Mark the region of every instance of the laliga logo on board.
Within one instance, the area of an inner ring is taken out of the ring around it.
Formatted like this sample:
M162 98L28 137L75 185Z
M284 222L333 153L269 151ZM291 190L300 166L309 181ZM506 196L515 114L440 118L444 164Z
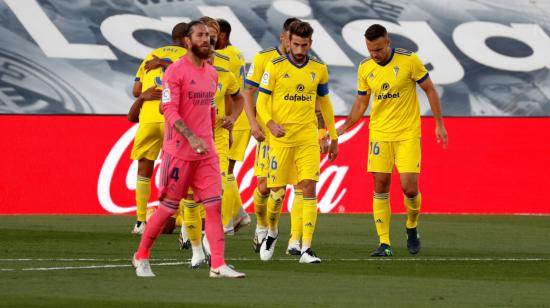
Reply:
M109 213L118 214L130 213L136 210L136 205L121 205L114 202L111 190L122 190L133 198L137 173L137 161L133 161L126 171L118 169L122 168L121 160L130 158L123 156L132 142L136 133L138 126L137 123L122 135L109 152L104 162L99 175L97 189L98 200L103 208ZM338 165L327 165L328 160L325 156L321 162L321 171L317 185L318 199L318 207L322 213L330 212L340 203L347 191L342 185L349 168L337 161ZM240 189L243 205L245 209L253 204L253 186L253 164L256 141L252 138L247 148L244 163L235 167L235 177L240 180ZM361 121L356 127L338 138L341 145L352 139L361 129L365 123ZM126 173L124 184L120 183L113 183L114 174L121 171ZM160 172L157 167L153 175L155 185L158 189ZM286 198L290 208L295 194L292 193ZM158 200L148 203L148 207L158 205ZM160 158L155 163L155 168L161 163ZM344 121L337 121L336 127L340 126ZM318 195L322 189L325 193ZM151 199L156 199L153 194Z

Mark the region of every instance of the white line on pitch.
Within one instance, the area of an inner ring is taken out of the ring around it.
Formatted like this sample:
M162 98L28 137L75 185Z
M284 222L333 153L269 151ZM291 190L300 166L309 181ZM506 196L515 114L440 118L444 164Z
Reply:
M129 264L108 264L106 265L92 265L86 266L64 267L47 267L29 268L25 268L19 269L22 271L41 271L64 270L87 269L97 269L112 268L133 267ZM169 266L189 264L189 262L164 262L162 263L155 263L150 265L159 266Z

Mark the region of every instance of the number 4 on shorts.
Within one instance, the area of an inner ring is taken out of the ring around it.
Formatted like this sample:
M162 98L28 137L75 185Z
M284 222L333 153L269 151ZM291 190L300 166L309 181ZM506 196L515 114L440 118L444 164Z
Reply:
M179 168L174 168L171 173L171 178L176 180L177 182L179 179Z

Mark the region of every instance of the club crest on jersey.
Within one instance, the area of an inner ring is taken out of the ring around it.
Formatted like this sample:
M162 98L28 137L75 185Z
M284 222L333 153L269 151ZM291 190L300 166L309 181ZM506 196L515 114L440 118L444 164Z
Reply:
M399 67L395 66L394 65L393 70L395 74L395 76L397 76L399 71Z
M157 86L162 86L162 78L160 76L156 76L158 77L155 77L154 81Z
M261 84L267 86L269 83L270 76L268 72L264 72L264 73L261 80Z
M310 73L310 74L312 81L314 81L316 76L317 75L313 72Z
M170 90L167 86L162 92L162 103L166 103L170 102L171 98L171 95Z
M298 84L296 87L296 91L299 93L302 93L303 92L305 88L303 84Z
M253 76L254 70L254 64L251 64L248 71L247 76L248 77L249 77Z

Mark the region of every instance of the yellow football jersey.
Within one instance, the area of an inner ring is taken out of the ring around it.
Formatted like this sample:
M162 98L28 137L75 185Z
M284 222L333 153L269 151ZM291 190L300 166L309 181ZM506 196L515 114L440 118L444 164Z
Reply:
M233 95L237 94L240 90L239 84L236 78L233 73L225 69L219 67L215 67L216 71L218 75L218 84L217 89L215 94L216 114L216 129L221 128L221 121L226 115L226 104L225 95L229 94Z
M229 69L234 75L237 79L239 83L239 87L242 89L244 88L245 68L246 62L244 57L239 49L232 45L230 45L223 49L217 50L218 53L222 55L228 56L230 60ZM246 115L243 111L236 121L234 125L233 130L249 130L250 126L246 117Z
M144 67L146 62L150 60L155 56L162 59L174 62L187 53L185 48L177 46L165 46L154 50L150 53L147 56L142 62L137 72L135 81L140 81L142 84L142 91L145 91L151 87L155 86L159 89L162 89L162 80L164 72L164 68L159 68L146 72ZM160 100L153 100L151 101L145 101L142 106L139 117L139 123L147 123L164 122L164 117L159 111Z
M273 60L267 64L261 79L259 89L260 95L265 94L269 95L271 99L265 100L259 99L258 112L265 123L271 120L284 127L285 136L278 138L270 136L269 142L271 146L289 147L312 144L317 144L318 134L317 121L315 106L317 96L323 96L328 95L328 70L326 65L316 58L308 57L302 65L297 65L286 55ZM270 118L266 118L265 110L270 110ZM266 105L261 106L262 102L268 101Z
M217 67L222 68L228 71L231 71L231 57L227 55L222 54L217 51L214 52L213 66Z
M420 137L420 109L415 85L421 83L429 77L428 72L416 54L407 50L398 48L392 50L392 55L386 64L380 65L370 59L365 59L358 67L358 95L365 95L370 94L372 99L372 109L369 126L371 139L382 141L397 141Z
M251 65L250 66L246 78L245 82L259 89L262 76L265 70L266 65L271 61L283 55L281 51L277 47L273 47L261 51L256 54Z

